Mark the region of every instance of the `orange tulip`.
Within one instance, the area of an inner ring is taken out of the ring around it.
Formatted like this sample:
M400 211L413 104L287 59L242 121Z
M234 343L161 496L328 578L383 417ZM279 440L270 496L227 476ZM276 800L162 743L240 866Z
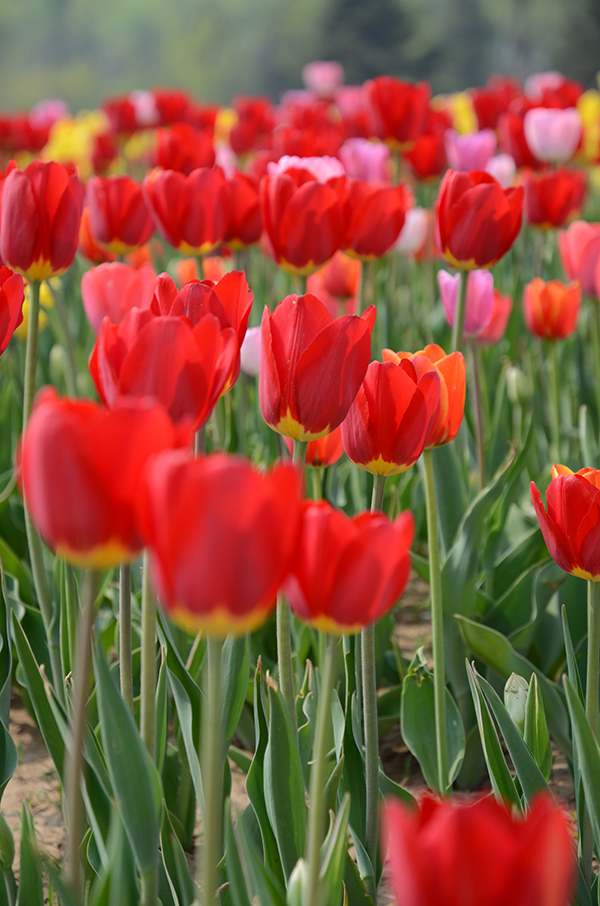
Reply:
M581 302L581 286L578 280L566 285L557 280L546 282L539 278L536 278L524 287L523 298L523 305L526 324L530 332L544 339L563 339L571 335L576 329Z

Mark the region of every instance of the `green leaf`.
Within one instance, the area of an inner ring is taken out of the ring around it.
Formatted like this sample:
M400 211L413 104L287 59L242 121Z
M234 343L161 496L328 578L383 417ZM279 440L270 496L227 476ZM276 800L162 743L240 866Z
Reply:
M33 820L27 803L23 803L21 817L20 844L21 848L20 859L20 875L17 902L17 906L44 906L44 897L42 877L41 862L38 851Z
M1 584L0 605L0 721L8 728L10 720L10 703L12 659L10 635L9 614L9 609L3 565L0 558L0 580Z
M440 554L444 561L456 538L461 520L467 505L467 499L463 476L454 442L435 449L432 458L433 462L440 543Z
M176 711L179 719L179 723L192 781L201 812L204 812L204 800L198 750L198 739L195 735L195 722L193 718L193 711L187 690L179 681L178 677L169 668L168 673L169 683L173 697Z
M230 742L234 735L246 698L250 665L250 652L249 639L247 635L240 638L228 637L223 645L221 662L222 666L221 677L221 726L224 730L223 736L225 748L224 757Z
M497 798L520 807L520 800L513 780L504 757L496 729L492 719L483 693L476 679L474 670L467 661L466 667L474 705L484 755L493 790Z
M600 752L586 716L583 706L568 676L564 676L563 680L568 708L572 723L574 746L577 750L581 774L585 795L585 801L591 822L596 849L600 848Z
M410 792L387 776L380 764L379 773L379 786L381 794L385 797L393 796L398 799L406 805L412 807L416 807L416 800Z
M112 679L101 646L97 644L94 651L94 657L101 735L110 778L124 827L139 868L143 875L151 872L158 866L158 849L162 795L159 775L140 737L133 718Z
M162 774L166 750L168 727L167 675L167 669L164 649L161 649L161 659L156 690L155 696L156 706L156 744L155 748L156 752L156 764L159 774Z
M239 840L242 862L246 869L260 906L286 906L286 901L284 891L279 882L262 862L257 858L253 842L249 837L244 821L238 821L235 832Z
M225 829L226 851L226 866L227 876L230 883L229 889L234 906L252 906L248 890L248 886L241 860L236 837L234 832L228 800L225 806Z
M265 800L267 812L276 840L285 876L289 877L296 863L305 854L307 813L304 780L300 756L291 723L281 693L272 680L267 681L269 708L269 733L264 762Z
M52 693L45 683L26 636L13 610L12 623L12 633L21 669L39 728L49 753L53 761L60 778L64 781L65 743L57 722L49 703L48 698Z
M343 799L335 820L332 824L322 848L322 863L320 872L323 894L323 906L338 906L341 896L348 836L348 822L350 811L350 797L347 793Z
M511 717L493 687L481 676L473 670L474 681L479 685L502 734L521 785L526 802L530 801L537 792L548 789L546 781Z
M337 804L338 792L340 781L343 774L345 760L343 754L336 764L326 783L324 796L326 813L332 810L335 814Z
M64 876L56 867L50 859L44 859L44 867L48 874L51 884L59 895L61 906L82 906L73 893L70 885Z
M550 739L542 700L536 675L532 674L527 697L524 732L523 736L524 740L546 781L549 779L552 766L552 755Z
M433 674L428 670L422 647L417 652L403 683L401 706L401 730L404 741L420 765L427 783L431 789L441 793L438 774L434 684ZM448 786L451 786L459 772L465 752L465 737L461 716L450 692L446 687L446 715L448 758Z
M163 806L163 814L161 834L161 843L162 859L166 873L175 892L179 906L191 906L194 900L196 890L184 851L171 823L167 808Z
M0 799L6 787L6 786L13 775L18 765L18 753L14 742L7 727L0 721Z
M239 769L245 774L247 774L252 764L252 758L240 749L233 745L229 745L227 755Z
M571 755L571 746L568 716L562 699L555 685L533 664L525 657L516 652L508 640L495 630L459 615L455 616L468 648L476 657L496 672L505 683L512 672L527 677L535 671L540 687L550 732L569 759Z
M373 901L368 893L364 882L361 877L356 864L348 852L346 856L344 874L344 883L345 893L344 906L373 906Z

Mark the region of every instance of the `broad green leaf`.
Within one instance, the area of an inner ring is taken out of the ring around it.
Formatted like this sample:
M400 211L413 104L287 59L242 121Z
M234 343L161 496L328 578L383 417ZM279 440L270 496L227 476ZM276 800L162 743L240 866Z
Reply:
M356 864L348 852L345 859L344 875L344 906L373 906L373 901L368 893L364 882L360 875L359 871Z
M497 732L489 711L487 703L476 679L474 670L467 661L466 668L473 699L480 736L484 755L493 790L497 798L520 807L519 796L502 751Z
M165 655L164 649L161 649L161 660L155 696L156 706L156 722L155 733L156 741L155 745L156 757L156 764L159 774L162 774L166 750L168 727L167 671Z
M336 812L339 785L344 769L344 755L337 762L326 783L324 796L326 815L331 811Z
M564 703L555 685L533 664L525 657L516 652L508 640L495 630L461 616L455 615L468 648L477 658L495 671L505 683L512 672L528 677L534 671L539 683L550 732L567 757L571 757L571 742L569 732L569 721Z
M467 498L463 475L458 458L455 443L450 443L434 450L432 457L435 481L435 491L438 516L438 525L441 557L444 561L456 538L460 523L467 506Z
M379 786L381 794L385 797L393 796L401 801L406 805L413 807L417 805L414 797L410 792L387 776L384 772L380 763L379 774Z
M0 799L6 787L6 786L13 775L18 765L18 753L14 742L6 726L0 720Z
M281 861L274 832L270 822L265 799L265 755L269 736L261 688L263 683L262 668L259 658L255 676L254 708L256 748L253 760L246 779L246 790L260 829L265 865L277 879L281 886L285 884Z
M227 875L230 885L229 891L233 902L233 906L252 906L248 890L248 886L241 859L231 817L231 811L227 800L225 810L226 867Z
M11 683L12 660L9 617L9 607L3 565L0 558L0 586L1 590L0 599L0 721L8 728L10 720L10 705Z
M403 684L401 707L401 730L404 741L420 765L427 783L431 789L441 793L438 773L435 716L434 676L428 669L423 649L418 649ZM446 733L448 757L448 770L447 787L451 786L459 772L465 752L465 737L461 716L450 692L446 687Z
M27 803L23 803L21 817L20 845L21 849L20 858L20 875L17 902L17 906L44 906L44 898L41 863L38 851L33 820Z
M111 677L102 648L97 644L94 651L94 657L101 735L109 774L123 824L140 870L144 875L157 868L162 793L159 775L141 739L131 714Z
M246 698L250 665L250 652L249 639L247 635L240 638L228 637L223 646L221 658L221 723L225 748L223 758L231 740L234 735Z
M229 745L227 755L233 762L243 773L247 774L252 764L252 758L240 749L233 745Z
M582 781L585 793L586 807L590 817L596 849L600 847L600 752L586 716L583 705L568 676L564 676L563 680L573 732L574 746L577 750Z
M239 821L234 832L238 838L242 863L245 867L260 906L286 906L286 900L283 887L263 863L257 858L253 843L248 835L244 821Z
M157 615L157 631L160 644L166 651L167 668L176 676L179 682L184 688L190 703L193 722L193 739L200 740L200 722L201 694L200 689L187 669L183 661L172 636L169 624L159 608Z
M165 871L176 894L178 906L191 906L194 900L196 890L184 851L171 823L167 809L164 806L163 811L161 835L161 850Z
M332 824L322 848L322 863L320 873L323 895L323 906L338 906L342 892L342 886L345 863L345 857L348 846L348 822L350 811L350 797L347 793L343 799L335 820Z
M26 636L13 611L12 626L12 633L21 669L39 728L47 748L57 770L59 777L64 781L65 743L55 717L48 700L48 695L52 694L51 690L47 692L45 683Z
M194 788L201 812L204 812L204 800L198 751L199 739L195 736L193 711L187 691L173 672L168 668L168 678L178 718L186 755Z
M305 854L307 813L303 772L298 748L289 717L281 693L272 681L268 681L269 721L269 733L264 762L265 801L267 812L277 843L284 872L288 879L297 861Z
M52 862L50 859L44 859L44 868L48 875L51 883L55 889L59 896L61 906L82 906L73 893L70 885L62 874Z
M548 789L546 781L516 726L493 687L482 677L473 670L474 681L479 685L502 734L522 788L525 799L528 803L537 792Z
M525 718L525 724L523 737L525 742L546 781L549 779L552 766L552 756L550 739L542 700L536 675L532 673L527 700Z

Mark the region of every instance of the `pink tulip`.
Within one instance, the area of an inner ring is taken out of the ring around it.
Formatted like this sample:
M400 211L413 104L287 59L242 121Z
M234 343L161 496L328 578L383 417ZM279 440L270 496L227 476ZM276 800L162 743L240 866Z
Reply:
M303 157L284 155L276 162L268 162L267 171L270 178L274 179L280 174L291 169L306 170L312 174L317 181L324 184L331 178L345 175L345 171L341 162L336 158L327 156L317 157Z
M256 376L259 372L261 352L261 327L254 327L247 329L240 351L241 363L241 370L246 374L250 376Z
M354 85L350 86L343 85L338 88L335 94L335 103L343 117L354 117L364 112L367 105L366 95L363 86Z
M537 73L530 76L526 79L524 86L525 95L530 99L534 101L540 101L547 90L552 91L558 89L566 79L559 71L547 71L545 72Z
M369 183L384 182L389 181L388 164L390 153L389 147L382 143L375 143L363 138L348 138L340 148L339 155L347 175L351 177L357 178Z
M477 344L480 346L489 346L494 345L502 339L505 333L513 306L513 298L509 295L504 295L497 288L494 292L494 305L491 319L488 325L477 338Z
M68 105L64 100L52 98L39 101L29 112L28 119L33 127L42 129L51 126L59 120L69 115L69 109Z
M337 89L343 84L344 78L344 70L342 65L336 61L314 61L304 66L302 73L302 79L307 90L313 92L319 99L332 99Z
M135 118L136 122L139 127L147 127L156 125L159 120L159 115L154 94L150 91L134 90L128 95L128 99L133 106L135 111Z
M516 170L516 164L514 159L510 154L502 153L493 157L489 160L485 170L497 179L502 188L506 190L514 185Z
M466 306L465 327L464 332L466 337L477 336L483 332L490 322L494 308L494 290L493 275L488 269L471 270L468 276ZM437 274L440 293L448 322L453 328L457 302L460 274L452 275L441 269Z
M81 286L83 306L88 319L94 331L98 332L102 320L107 314L112 324L119 324L131 308L150 309L156 282L156 275L152 268L146 265L137 270L121 262L102 264L87 271L83 276Z
M582 287L584 294L598 298L597 282L597 271L600 260L600 223L590 223L583 221L574 221L567 230L559 232L558 243L562 264L566 274L570 280L578 280Z
M527 111L524 117L524 132L528 147L534 156L542 161L560 163L565 163L573 157L580 141L582 130L582 123L579 111L573 107L565 109L555 109L538 107Z
M497 142L496 135L492 129L484 129L479 132L459 135L452 129L447 129L444 134L444 144L449 167L455 170L462 171L484 170L496 148Z
M407 256L411 256L416 254L422 250L427 240L429 226L430 212L426 209L417 206L408 210L405 215L404 225L394 246L395 250Z

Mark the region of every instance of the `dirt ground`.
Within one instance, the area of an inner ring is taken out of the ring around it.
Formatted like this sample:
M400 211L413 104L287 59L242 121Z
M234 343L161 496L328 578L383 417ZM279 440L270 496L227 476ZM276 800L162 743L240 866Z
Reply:
M10 731L19 753L19 764L3 795L2 811L15 837L15 873L18 877L20 813L23 801L28 803L32 813L40 850L60 861L64 854L65 828L62 814L60 789L57 775L35 723L24 707L16 691L11 702ZM404 656L411 659L417 647L423 645L429 661L431 657L431 637L429 613L427 609L428 585L414 573L399 610L399 616L394 633ZM398 726L392 729L380 742L380 752L386 773L416 794L423 792L426 787L418 766L404 743ZM567 764L559 751L555 749L551 785L556 796L573 812L575 803L572 780ZM244 774L232 763L232 807L237 814L247 805ZM382 905L389 901L385 890L381 899Z

